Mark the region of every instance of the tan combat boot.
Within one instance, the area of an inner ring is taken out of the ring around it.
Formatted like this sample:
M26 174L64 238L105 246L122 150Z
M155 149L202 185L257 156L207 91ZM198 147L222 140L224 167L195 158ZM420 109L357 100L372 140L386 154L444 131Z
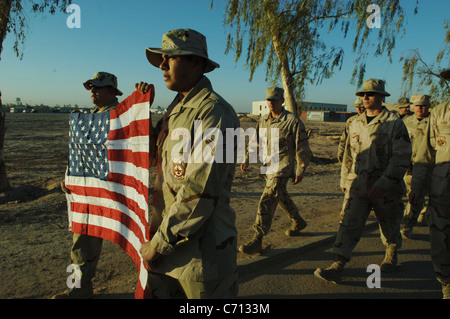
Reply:
M296 217L291 219L292 221L292 227L285 232L286 235L289 236L296 236L300 235L301 230L303 230L307 225L306 221L299 215L298 216L298 213Z
M254 254L259 253L262 249L262 241L263 235L259 233L255 232L255 233L252 239L246 244L239 247L239 251L246 254Z
M315 276L328 282L335 284L339 284L342 280L342 276L344 267L347 261L341 256L337 256L337 260L329 267L324 269L318 267L314 273Z
M398 262L397 253L397 247L394 243L394 245L390 245L386 248L385 257L383 261L381 262L380 266L380 270L384 272L390 272L394 271L395 267L396 267Z

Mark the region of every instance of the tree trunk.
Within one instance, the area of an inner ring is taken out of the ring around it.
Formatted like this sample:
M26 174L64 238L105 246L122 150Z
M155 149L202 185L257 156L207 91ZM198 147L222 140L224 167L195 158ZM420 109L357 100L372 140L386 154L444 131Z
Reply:
M284 91L285 107L286 109L294 114L298 114L297 105L294 94L293 87L292 89L293 78L290 70L288 58L287 54L282 50L283 46L283 40L279 37L278 32L275 27L277 18L274 14L279 6L279 2L276 0L274 1L268 1L266 4L266 13L268 18L268 22L271 25L272 41L273 46L278 58L281 67L282 83Z
M273 35L272 40L273 44L279 60L281 69L282 81L284 92L285 105L286 109L294 114L298 114L299 116L297 108L297 104L295 100L294 92L292 86L293 80L291 72L289 67L289 63L286 55L281 52L280 47L281 47L280 42L276 35Z
M289 66L287 64L286 66L282 64L281 67L282 77L282 81L284 92L285 103L287 110L295 114L301 113L302 112L298 110L297 105L294 94L293 89L291 84L293 80L289 69Z

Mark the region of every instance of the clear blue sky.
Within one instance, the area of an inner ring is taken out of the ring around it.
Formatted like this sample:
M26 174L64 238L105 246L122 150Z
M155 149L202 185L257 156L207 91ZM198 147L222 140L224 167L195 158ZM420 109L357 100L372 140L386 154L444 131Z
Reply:
M198 30L207 37L210 58L220 64L220 68L208 74L216 91L232 104L238 112L251 112L251 101L264 100L264 90L270 85L265 82L265 68L261 67L256 73L253 82L248 82L249 74L244 67L244 57L235 64L234 53L225 54L227 30L223 23L225 1L215 0L214 7L210 11L210 0L169 0L165 1L113 0L73 0L81 9L81 29L69 29L65 23L69 14L35 14L30 11L26 14L30 24L21 61L17 58L12 49L14 37L9 33L4 43L0 64L0 87L3 103L14 103L19 96L23 103L52 105L75 104L87 107L91 106L89 95L81 83L91 78L96 71L106 71L116 74L119 80L119 87L124 93L123 98L131 93L136 82L143 81L154 83L156 90L156 97L153 105L165 107L170 103L175 94L167 89L162 78L162 72L148 63L145 54L145 47L160 47L162 34L173 29L186 27ZM395 103L400 96L402 70L398 57L407 50L419 48L425 61L432 63L444 40L443 22L450 11L450 0L419 1L419 14L413 15L415 0L402 0L407 16L407 34L398 40L391 65L386 57L369 59L367 77L381 78L387 80L387 91L392 94L385 102ZM332 78L324 81L320 86L308 86L305 100L312 102L325 102L351 105L355 98L354 94L358 88L350 84L354 58L350 47L352 38L343 39L337 33L326 37L328 44L345 47L344 67Z

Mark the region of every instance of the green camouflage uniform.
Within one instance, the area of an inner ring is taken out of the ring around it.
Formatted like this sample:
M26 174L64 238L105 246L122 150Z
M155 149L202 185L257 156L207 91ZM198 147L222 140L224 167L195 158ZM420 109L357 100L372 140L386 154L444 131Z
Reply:
M450 284L450 171L450 100L437 106L430 112L429 121L425 131L425 135L415 157L411 187L424 193L428 184L429 190L429 198L428 211L430 215L430 225L431 255L437 279L444 284Z
M397 249L401 244L400 225L403 213L402 196L405 192L403 177L408 167L411 157L411 145L407 130L402 121L384 107L383 111L368 124L365 113L356 116L349 126L348 138L344 155L341 173L341 187L346 189L346 191L339 229L333 251L336 255L343 256L346 260L350 260L352 251L359 241L370 211L373 208L378 219L382 241L385 246L396 245ZM375 185L384 191L384 195L376 199L368 198L368 192Z
M428 121L428 118L424 118L420 120L414 115L402 118L403 120L408 130L408 131L412 145L412 153L411 164L406 173L404 179L407 190L407 197L408 199L411 189L411 184L413 165L414 160L416 156L417 151L425 135L425 132ZM407 203L404 214L404 219L405 227L411 227L416 225L419 215L425 213L425 196L421 196L420 200L413 204Z
M226 128L237 129L240 124L234 109L222 98L213 91L209 80L204 76L180 103L177 99L167 114L166 124L161 127L167 131L158 140L161 165L159 172L163 175L156 179L161 188L158 199L153 202L151 246L161 255L151 269L149 284L153 297L173 295L173 291L160 294L158 290L167 288L161 287L173 279L180 283L188 297L194 296L189 291L196 291L214 282L227 286L222 289L230 289L236 281L237 231L235 225L235 212L230 206L230 192L235 170L235 162L228 163L215 160L210 163L204 160L196 160L194 153L198 150L211 149L217 137L211 136L203 138L201 144L194 134L205 133L206 129L218 128L222 133L224 159L226 155L225 145L227 145ZM192 157L189 162L180 152L171 153L178 148L183 138L190 138L192 147L185 150ZM201 121L201 132L194 121ZM161 282L157 280L165 277Z
M303 122L296 116L283 108L282 112L277 118L273 118L270 113L260 119L256 128L256 141L260 141L260 132L266 132L266 137L261 140L269 155L272 147L267 147L278 143L279 147L278 160L278 167L276 172L270 171L272 163L266 163L267 173L265 175L266 185L260 200L255 221L253 228L260 234L265 235L270 229L276 207L279 204L281 208L292 220L299 216L298 209L287 192L286 187L288 180L297 176L303 176L306 168L311 161L312 155L309 145L308 138ZM278 140L272 141L272 129L278 129ZM248 165L250 158L249 151L247 151L245 161Z

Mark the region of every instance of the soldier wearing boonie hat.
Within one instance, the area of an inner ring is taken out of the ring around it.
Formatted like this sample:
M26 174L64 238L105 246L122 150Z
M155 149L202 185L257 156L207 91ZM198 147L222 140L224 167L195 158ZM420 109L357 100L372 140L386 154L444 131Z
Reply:
M149 62L155 67L159 67L163 60L162 57L163 54L167 55L180 56L193 55L203 57L207 61L204 72L205 73L211 72L215 69L220 67L219 64L213 61L208 57L206 37L202 34L194 30L188 29L178 29L167 32L163 36L161 48L146 48L146 55Z
M411 191L411 184L413 165L417 151L423 140L428 122L430 102L430 96L422 94L420 95L411 95L411 102L414 112L412 116L403 117L403 120L408 130L412 146L412 152L411 163L405 175L404 179L407 190L407 196L408 198ZM410 239L413 227L424 222L424 216L426 211L425 200L425 196L421 196L414 204L408 202L405 208L403 220L404 225L401 231L403 238Z
M360 114L364 112L364 108L363 99L361 97L357 97L355 100L354 104L352 106L356 108L358 114Z
M93 78L86 81L83 84L84 87L91 92L91 97L92 101L96 106L95 108L91 109L90 113L107 112L115 109L119 102L116 96L120 96L124 94L118 89L118 82L117 77L113 74L106 72L96 72L93 77Z
M394 270L397 264L397 251L401 244L400 226L403 213L402 197L405 191L403 177L408 167L411 156L411 145L406 127L401 119L392 113L382 104L385 97L390 95L385 89L384 81L377 79L370 79L364 82L362 89L357 92L356 96L362 96L366 111L362 114L357 115L350 124L348 130L348 136L345 148L341 170L341 187L345 194L339 227L333 250L336 260L329 268L319 268L313 273L318 277L327 281L336 283L341 281L344 267L351 258L352 251L360 240L367 218L373 208L379 224L381 240L386 249L385 257L380 266L381 271L389 272Z
M80 280L81 288L72 288L67 290L62 293L52 296L53 299L74 299L89 298L93 297L93 289L92 280L95 275L96 269L101 253L103 238L73 233L73 243L70 255L73 264L79 265L81 276ZM96 72L92 78L84 82L83 86L90 91L92 102L96 106L89 111L95 113L107 112L115 109L119 102L116 96L121 96L122 92L118 88L117 77L111 73L105 72ZM69 190L65 186L64 180L61 184L62 191L68 194Z
M295 115L283 108L284 98L284 89L275 87L266 89L265 93L270 112L259 120L253 139L255 145L260 139L260 131L263 130L266 140L265 145L259 145L259 149L267 148L267 154L270 154L270 161L264 164L268 170L264 175L266 184L257 209L256 219L253 225L254 235L249 242L239 247L240 251L247 254L254 254L262 251L262 239L270 230L275 211L278 205L291 220L292 224L291 228L286 231L286 236L298 236L307 224L300 215L297 207L288 194L286 187L289 179L293 177L293 184L299 183L302 179L305 171L311 160L312 156L309 146L308 137L303 122ZM241 166L241 170L245 173L249 163L249 150L246 150L245 162ZM277 168L271 170L273 163L273 158L278 158ZM274 145L278 144L278 154L271 154ZM276 130L278 136L271 135Z
M337 157L339 162L342 162L345 146L348 134L348 128L350 124L356 116L357 115L354 115L349 118L348 118L346 122L345 127L339 141ZM354 104L352 106L356 108L357 114L362 114L365 110L362 97L357 97L355 100Z
M267 90L265 92L266 96L266 100L280 100L284 99L284 91L282 88L274 87L272 88L265 89Z
M96 72L93 77L94 78L90 79L83 83L83 86L88 90L90 90L93 86L102 87L113 87L116 91L116 95L120 96L124 94L118 89L118 84L117 77L113 74L106 72Z
M199 135L203 136L212 130L223 132L228 128L235 129L240 126L239 120L233 108L212 89L211 81L203 75L219 67L217 63L209 59L205 35L191 29L178 29L170 31L163 35L161 48L146 48L146 55L150 64L161 69L167 88L178 93L166 113L153 130L157 136L158 158L150 232L151 240L143 244L140 251L149 271L148 285L154 298L173 298L178 296L185 298L232 298L237 296L237 231L235 225L235 213L230 206L230 193L236 165L227 161L209 161L192 159L188 160L178 152L172 153L173 149L179 149L179 135L193 137ZM219 139L216 137L195 141L196 149L207 150L214 149ZM145 92L147 83L136 84L136 88ZM182 150L192 156L194 149ZM223 145L227 145L228 136L223 136ZM228 159L225 154L228 150L224 147L223 156Z
M411 190L409 200L412 204L420 202L421 197L428 192L429 198L427 212L429 216L431 251L431 258L433 263L436 279L442 284L443 299L450 299L450 247L448 243L448 238L450 238L450 131L449 127L450 119L450 99L434 107L430 114L423 139L415 157L412 175ZM445 80L450 81L450 69L445 69L439 75Z
M364 82L362 87L361 90L357 91L355 95L358 96L364 97L366 93L375 93L379 94L383 96L390 96L390 94L386 91L385 90L385 83L383 80L377 79L369 79Z
M410 109L411 104L410 100L406 97L401 97L403 98L398 99L397 104L397 109L398 109L397 113L399 117L403 119L404 118L406 117L414 114Z

